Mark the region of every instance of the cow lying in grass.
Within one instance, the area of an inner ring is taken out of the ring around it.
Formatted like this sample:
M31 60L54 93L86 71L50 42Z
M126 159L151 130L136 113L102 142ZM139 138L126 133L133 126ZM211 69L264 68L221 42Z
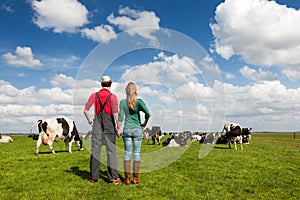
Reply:
M187 146L187 141L190 137L190 134L178 133L174 133L170 138L166 138L168 139L161 144L164 146L172 147Z
M0 143L8 143L13 142L13 139L9 136L1 136L0 134Z
M53 154L55 154L55 152L53 148L53 142L55 141L59 141L64 140L66 147L66 151L71 152L72 143L75 142L78 149L82 151L82 141L77 130L76 126L74 121L65 117L55 118L56 117L44 120L38 120L38 126L39 134L37 138L36 149L35 155L36 154L37 156L39 152L39 148L41 144L48 145ZM35 137L32 138L35 139Z

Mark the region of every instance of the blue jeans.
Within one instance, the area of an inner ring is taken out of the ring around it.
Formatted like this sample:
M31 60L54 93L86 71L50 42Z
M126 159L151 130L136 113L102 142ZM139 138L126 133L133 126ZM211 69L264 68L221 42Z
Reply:
M134 161L140 161L140 153L143 136L143 134L142 129L138 128L133 128L135 129L127 129L123 131L123 137L125 152L124 160L126 161L130 161L131 160L132 148L132 142L134 147L133 152L133 157Z

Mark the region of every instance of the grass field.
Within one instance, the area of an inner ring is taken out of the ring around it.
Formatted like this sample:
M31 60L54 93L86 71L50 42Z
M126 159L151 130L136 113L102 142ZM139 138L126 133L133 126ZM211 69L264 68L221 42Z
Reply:
M164 168L140 174L141 183L137 185L110 185L106 179L106 167L101 165L99 181L93 185L89 185L89 161L90 153L87 149L78 152L74 146L72 154L65 152L64 142L55 143L54 148L57 153L53 156L47 146L41 146L39 156L34 156L35 142L26 136L12 136L15 142L6 144L0 144L0 199L108 199L183 199L187 200L194 199L291 199L299 200L300 195L300 134L294 139L293 133L261 133L253 135L249 145L244 145L244 150L228 149L228 145L215 145L206 157L198 158L201 143L193 143L176 159ZM155 152L167 147L148 145L143 141L142 152ZM118 147L122 148L123 143L121 137L117 141ZM121 178L123 176L123 166L120 162L119 166ZM153 163L161 155L153 154ZM178 150L169 148L168 154ZM142 159L142 167L147 168L143 163L148 163ZM118 155L119 160L122 161L122 155ZM88 146L88 142L84 143Z

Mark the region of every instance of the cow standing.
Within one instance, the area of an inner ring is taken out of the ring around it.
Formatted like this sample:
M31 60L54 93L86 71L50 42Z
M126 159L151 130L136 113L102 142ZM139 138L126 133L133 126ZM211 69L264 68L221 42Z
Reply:
M152 139L152 145L155 145L157 143L159 146L160 144L160 142L161 138L165 135L163 135L159 126L153 126L151 130L148 128L144 129L143 131L144 137L146 140L147 144L148 144L150 139Z
M53 142L55 141L59 141L64 140L66 147L66 151L72 153L71 147L73 142L76 142L76 145L79 150L82 150L82 141L77 130L76 126L74 121L65 117L55 118L56 117L44 120L38 120L38 126L39 134L36 145L36 150L35 154L38 155L39 151L39 148L41 144L48 145L53 154L55 154L55 152L53 148Z
M226 124L225 124L223 129L222 132L223 134L226 130L225 135L223 135L224 140L229 144L229 148L231 148L231 143L233 143L235 147L236 151L237 149L237 143L241 144L240 145L241 151L243 148L242 143L243 145L243 140L248 140L251 134L251 132L250 132L252 128L243 128L238 124L232 123L228 123Z

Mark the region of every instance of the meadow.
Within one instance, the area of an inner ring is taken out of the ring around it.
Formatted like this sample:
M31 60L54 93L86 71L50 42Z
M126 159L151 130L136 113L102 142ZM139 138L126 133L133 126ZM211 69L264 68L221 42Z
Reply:
M214 145L206 156L199 158L199 150L203 144L196 142L191 143L188 147L176 147L185 149L182 155L166 166L157 170L140 173L140 185L113 185L107 182L106 175L106 167L101 163L100 180L92 186L89 182L89 163L90 153L88 149L89 141L85 142L86 147L84 151L79 151L73 145L73 153L64 152L65 148L63 141L54 144L56 155L51 154L48 146L41 146L39 156L34 155L36 141L26 136L13 136L14 142L6 144L0 144L0 199L90 199L167 199L223 199L299 199L300 195L300 133L294 138L293 133L254 133L249 145L244 145L244 150L229 149L227 144ZM149 145L143 140L142 152L154 152L166 147L155 145ZM119 168L121 177L123 177L122 155L118 155L120 161ZM123 148L122 138L117 138L118 147ZM176 152L176 148L169 148L169 153Z

